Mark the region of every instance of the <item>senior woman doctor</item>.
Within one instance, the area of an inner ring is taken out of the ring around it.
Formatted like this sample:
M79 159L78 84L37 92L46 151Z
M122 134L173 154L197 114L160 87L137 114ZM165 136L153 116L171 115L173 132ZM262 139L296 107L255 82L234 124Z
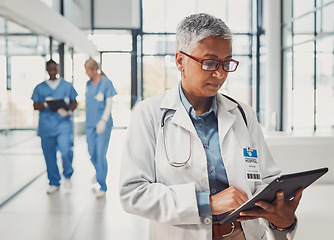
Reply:
M126 139L121 170L120 191L121 204L126 211L150 219L150 239L168 240L172 239L179 240L229 239L293 239L296 227L296 219L294 214L302 194L301 189L291 201L285 201L281 193L277 194L276 200L272 203L259 202L260 210L245 212L240 219L232 224L220 224L223 214L236 209L280 173L270 154L254 112L250 106L241 103L247 119L247 126L236 103L217 92L226 80L228 73L236 70L238 62L232 59L231 32L222 20L207 14L194 14L181 21L176 32L176 52L175 56L177 68L181 73L182 81L165 94L142 101L138 104L133 112ZM257 181L246 178L249 167L245 162L244 149L256 152L258 159L258 173L262 177Z

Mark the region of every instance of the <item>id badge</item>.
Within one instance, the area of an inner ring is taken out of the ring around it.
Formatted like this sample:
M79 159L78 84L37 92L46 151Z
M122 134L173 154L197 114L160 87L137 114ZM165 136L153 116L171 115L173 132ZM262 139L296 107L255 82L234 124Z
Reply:
M247 148L243 148L243 155L245 160L246 172L246 176L247 180L254 181L259 181L261 180L261 176L259 168L257 150L255 149L253 149L249 147L245 147Z

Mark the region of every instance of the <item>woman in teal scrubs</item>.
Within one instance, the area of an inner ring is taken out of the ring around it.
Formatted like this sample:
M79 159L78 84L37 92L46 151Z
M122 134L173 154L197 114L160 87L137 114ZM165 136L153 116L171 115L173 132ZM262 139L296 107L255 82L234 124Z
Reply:
M98 190L95 197L99 199L105 197L107 189L106 180L108 169L108 165L106 156L109 144L110 137L113 124L113 120L111 114L112 97L117 94L117 93L112 83L99 68L98 63L92 59L88 59L84 65L86 73L90 79L87 83L86 88L86 133L89 153L91 157L92 164L94 165L96 172L96 180L100 186L99 192Z
M62 78L57 78L58 70L57 62L50 60L46 63L46 69L50 77L49 80L44 81L35 87L32 97L34 109L40 111L38 129L38 136L40 136L42 148L46 163L49 182L50 187L47 191L48 195L57 191L58 192L61 178L57 164L57 150L60 150L63 166L63 174L65 178L65 188L71 188L71 184L70 179L73 173L72 163L73 159L73 133L72 112L76 107L77 104L76 99L77 93L72 84L66 81ZM54 99L63 99L68 106L69 111L62 108L60 108L56 111L52 111L49 107L46 101Z

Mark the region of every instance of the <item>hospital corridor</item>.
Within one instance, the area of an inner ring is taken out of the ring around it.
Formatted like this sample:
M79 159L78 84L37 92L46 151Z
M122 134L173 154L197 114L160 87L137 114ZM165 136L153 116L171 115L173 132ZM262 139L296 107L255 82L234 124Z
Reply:
M274 240L334 240L332 229L334 218L334 0L62 0L0 0L0 240ZM321 170L324 174L301 191ZM244 206L260 206L245 211ZM270 193L263 198L263 192Z

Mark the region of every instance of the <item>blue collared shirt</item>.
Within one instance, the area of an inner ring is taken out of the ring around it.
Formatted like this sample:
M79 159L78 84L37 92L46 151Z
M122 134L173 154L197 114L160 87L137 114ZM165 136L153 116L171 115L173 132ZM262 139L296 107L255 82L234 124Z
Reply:
M199 211L200 216L210 215L212 214L210 205L209 196L214 195L225 189L229 186L226 171L222 160L220 146L219 141L218 128L217 111L217 107L216 96L213 97L211 107L209 111L199 116L196 115L196 112L185 96L180 83L179 88L180 99L182 103L189 115L200 139L203 145L206 154L207 160L207 165L210 189L210 193L204 192L197 192L196 194Z

